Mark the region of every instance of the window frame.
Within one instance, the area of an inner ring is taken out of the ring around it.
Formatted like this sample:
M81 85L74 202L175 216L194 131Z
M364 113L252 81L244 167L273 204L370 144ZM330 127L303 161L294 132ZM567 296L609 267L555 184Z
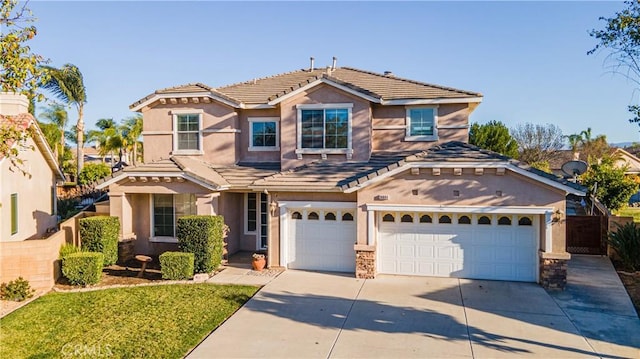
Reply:
M191 109L189 110L173 110L171 111L173 126L173 147L172 154L179 155L200 155L204 154L203 147L203 117L204 111L200 109ZM188 149L179 149L179 133L183 132L188 133L193 133L196 131L178 131L178 117L186 115L198 115L198 150Z
M18 193L12 193L10 196L10 225L11 235L15 235L19 232L19 228L18 197Z
M249 127L249 144L248 151L280 151L280 134L279 136L280 128L280 117L248 117ZM255 146L253 142L253 123L266 123L271 122L275 123L276 129L275 135L276 139L275 138L276 146Z
M420 106L414 106L406 107L406 112L405 116L406 126L405 141L438 141L438 105L422 105ZM433 135L411 135L411 118L410 114L412 110L422 110L425 109L431 109L433 112Z
M346 154L350 158L353 152L353 118L353 103L331 103L327 104L300 104L296 105L297 113L297 118L296 122L297 130L297 140L295 153L299 156L303 154ZM326 110L347 110L347 148L325 148L326 142ZM302 148L302 110L323 110L323 148Z
M178 243L178 240L176 234L177 221L178 217L176 212L176 196L181 195L188 195L193 199L192 210L193 214L185 214L180 216L193 215L197 214L197 198L196 194L192 193L175 193L171 194L163 193L155 193L150 195L150 212L151 216L150 225L150 242ZM155 232L154 230L155 224L155 195L168 195L172 196L172 204L174 224L173 227L173 236L155 236Z

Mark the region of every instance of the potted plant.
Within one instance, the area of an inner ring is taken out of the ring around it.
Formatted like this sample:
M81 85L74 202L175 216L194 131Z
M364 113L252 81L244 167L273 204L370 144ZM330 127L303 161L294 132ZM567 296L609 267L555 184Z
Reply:
M266 258L265 254L258 253L254 253L252 256L252 266L253 270L260 271L261 271L265 268L266 262Z

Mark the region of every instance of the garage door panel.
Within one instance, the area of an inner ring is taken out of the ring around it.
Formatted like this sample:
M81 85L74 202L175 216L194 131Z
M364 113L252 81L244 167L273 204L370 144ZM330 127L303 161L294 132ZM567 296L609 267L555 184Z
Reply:
M453 224L425 223L380 223L378 235L378 271L382 273L443 276L450 277L528 281L535 281L537 270L537 218L531 226L519 226L515 220L511 225L478 225L474 217L468 215L474 219L471 224ZM420 218L420 214L416 213L413 218Z
M288 243L287 264L289 268L301 269L351 272L355 271L355 252L353 246L356 239L356 226L354 221L342 221L340 216L336 214L336 220L324 220L324 213L329 212L337 213L337 210L313 209L319 216L319 220L308 219L307 214L312 210L291 209L290 213L296 212L303 213L301 220L291 218L288 231Z

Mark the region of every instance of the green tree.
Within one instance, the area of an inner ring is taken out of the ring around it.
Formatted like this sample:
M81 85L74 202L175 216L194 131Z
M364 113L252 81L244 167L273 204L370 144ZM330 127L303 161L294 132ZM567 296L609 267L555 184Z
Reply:
M580 177L581 183L589 189L589 193L593 195L605 205L610 210L617 210L626 204L631 196L638 191L638 184L635 177L625 175L625 168L620 168L615 166L615 159L610 156L604 156L599 163L592 163L586 173ZM594 191L597 182L597 189Z
M25 44L36 36L38 30L31 24L36 21L31 12L26 6L27 2L18 7L18 0L3 0L0 4L0 87L2 91L21 93L25 95L31 100L36 97L36 91L40 82L46 77L41 65L47 62L42 56L32 53L30 47Z
M122 150L124 143L122 131L123 131L122 127L117 125L113 119L107 118L97 120L96 125L100 130L93 130L88 132L88 141L97 142L98 152L102 157L104 163L104 159L107 154L111 154L111 165L114 165L114 154L117 152L122 159Z
M512 136L518 144L519 154L519 159L524 162L530 164L534 163L547 162L564 146L564 137L561 130L558 126L551 124L542 125L540 124L525 123L517 126L511 131Z
M623 75L629 80L640 85L640 2L632 0L630 1L625 1L626 8L621 11L615 13L614 17L600 17L600 19L606 22L604 29L592 29L589 34L598 41L595 47L588 52L589 55L594 54L604 49L609 51L605 61L605 66L609 71ZM640 106L637 105L627 106L633 117L629 121L640 125Z
M1 0L0 5L0 91L20 93L25 95L31 100L36 97L36 92L39 82L46 77L40 66L46 62L42 56L32 53L30 47L25 44L37 35L37 28L31 24L35 21L30 10L26 6L26 2L18 7L18 0ZM31 176L24 167L24 161L18 157L21 149L33 149L33 146L27 145L27 141L32 134L32 127L27 131L21 130L17 124L11 121L4 121L0 126L0 158L6 158L9 162L9 168L13 171L18 171L26 175Z
M89 163L81 171L78 176L78 182L83 185L90 184L111 174L111 170L110 167L103 163Z
M78 115L78 119L76 125L77 151L77 170L80 174L84 163L84 153L83 149L84 143L84 122L83 118L84 110L84 106L87 101L86 92L82 74L76 66L71 64L64 64L61 68L57 68L46 66L44 68L48 77L42 84L43 88L50 91L60 100L68 105L76 108Z
M34 146L29 144L28 141L33 135L33 126L30 126L25 132L15 121L2 121L0 124L0 159L7 159L9 162L9 169L12 171L18 171L31 179L31 175L24 167L24 161L19 156L21 150L35 150Z
M47 120L48 123L52 125L57 129L58 133L55 137L57 142L48 144L54 149L54 153L59 162L65 147L65 133L68 122L68 115L66 109L60 104L54 103L43 111L40 115L40 118Z
M139 140L143 129L143 120L141 115L137 115L123 120L122 129L123 140L127 152L132 154L131 159L131 165L137 165L138 149L141 143Z
M491 121L483 125L474 122L471 126L469 136L469 142L474 145L484 149L490 150L515 159L518 155L518 145L509 132L509 129L501 121Z

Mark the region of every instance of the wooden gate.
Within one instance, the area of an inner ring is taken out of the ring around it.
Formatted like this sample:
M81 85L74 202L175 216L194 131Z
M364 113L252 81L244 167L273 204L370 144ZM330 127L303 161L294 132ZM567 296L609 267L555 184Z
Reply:
M607 235L607 216L566 216L566 251L573 254L595 254L599 255L606 254L606 243L605 239Z

